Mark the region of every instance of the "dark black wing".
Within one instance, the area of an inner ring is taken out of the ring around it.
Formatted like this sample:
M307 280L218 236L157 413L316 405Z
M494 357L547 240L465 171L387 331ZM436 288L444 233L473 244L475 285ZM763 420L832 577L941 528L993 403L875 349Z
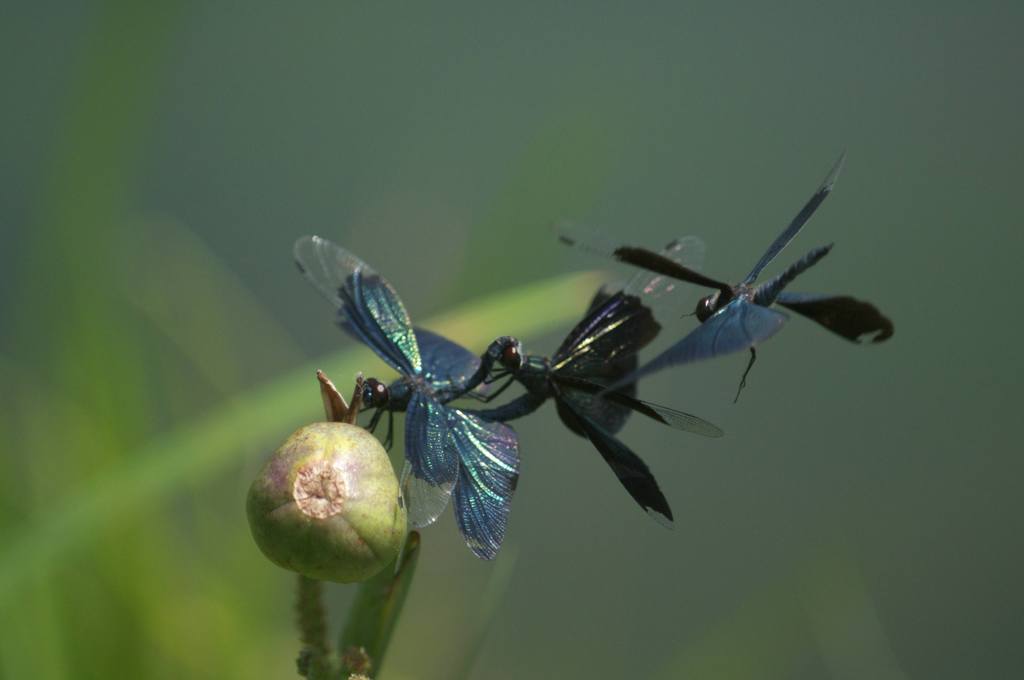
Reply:
M575 404L577 399L576 394L580 392L591 395L601 393L601 399L623 407L632 412L636 412L670 427L704 436L717 438L723 436L724 432L713 424L697 416L664 406L638 399L631 395L618 391L606 392L605 386L569 376L555 376L551 378L558 384L565 399ZM565 422L568 426L572 427L571 423Z
M623 486L636 502L655 520L668 527L672 527L673 517L671 509L649 468L639 457L624 444L593 421L574 409L572 405L556 394L556 402L559 414L564 421L573 423L573 429L584 433L601 455Z
M700 274L698 270L703 262L704 244L696 237L685 237L672 242L660 252L641 247L628 246L613 242L609 236L598 230L572 222L564 222L555 227L560 242L582 251L618 260L665 276L703 286L725 290L732 290L728 285Z
M585 379L588 383L611 384L634 372L638 366L638 351L651 342L660 329L653 312L655 301L677 290L677 281L658 273L642 271L635 274L622 290L616 293L598 291L591 303L585 316L567 336L552 358L552 374ZM598 398L594 393L566 388L564 398L571 401L576 409L613 434L621 429L630 414L630 409L611 401ZM614 248L604 233L578 225L565 223L559 226L560 238L584 250L610 256ZM697 237L683 237L670 241L658 254L680 266L700 267L703 261L705 244ZM629 396L635 396L636 386L631 384L621 386L619 391ZM582 437L586 434L567 421L567 426Z
M552 358L552 376L562 375L581 378L604 385L612 384L635 371L638 365L637 352L655 338L661 327L654 318L652 311L639 298L620 291L614 294L584 318L570 333ZM579 411L598 422L610 432L615 433L623 426L629 415L629 410L591 393L568 390L565 395ZM635 384L624 385L621 390L631 395L636 393ZM578 434L585 435L569 423L565 423Z
M405 374L419 374L421 370L421 358L409 317L399 297L391 285L358 257L327 240L317 236L306 236L297 240L294 246L294 257L301 272L319 291L339 309L341 324L394 369Z
M661 328L650 310L639 297L628 295L621 291L614 294L584 318L573 328L552 357L552 370L565 372L569 374L597 378L605 377L615 372L614 366L617 360L634 354L656 337Z
M626 384L636 381L642 377L672 365L683 364L745 350L756 345L772 336L783 326L787 319L786 315L775 310L754 304L744 298L737 298L718 311L700 326L654 359L620 382ZM609 389L614 390L618 386L613 384Z
M514 430L503 423L486 421L457 409L448 409L450 428L450 446L460 459L459 478L454 491L454 510L457 523L467 545L473 553L482 559L493 559L499 551L505 534L511 499L517 484L519 472L518 438Z
M702 274L663 255L643 247L627 246L620 246L613 251L613 257L619 261L657 273L700 286L717 289L731 295L731 285Z
M783 250L798 233L825 199L830 194L845 161L845 152L843 152L820 186L783 232L776 238L744 280L744 284L751 284L765 267Z
M849 296L783 292L776 297L777 303L814 321L840 336L855 342L860 342L863 335L873 335L869 338L872 343L882 342L894 334L894 324L872 304Z

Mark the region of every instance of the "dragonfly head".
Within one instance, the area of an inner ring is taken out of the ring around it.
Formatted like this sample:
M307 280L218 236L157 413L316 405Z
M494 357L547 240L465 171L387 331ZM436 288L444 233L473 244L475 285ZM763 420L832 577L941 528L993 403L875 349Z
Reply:
M365 408L378 408L386 405L389 400L389 391L387 385L374 378L369 378L364 381L361 398Z
M700 299L696 305L695 313L699 321L703 323L705 321L717 311L717 304L720 293L717 291Z
M516 372L523 366L524 360L524 355L521 342L513 336L504 336L495 340L488 349L488 355L491 360L497 362L505 369L512 372Z

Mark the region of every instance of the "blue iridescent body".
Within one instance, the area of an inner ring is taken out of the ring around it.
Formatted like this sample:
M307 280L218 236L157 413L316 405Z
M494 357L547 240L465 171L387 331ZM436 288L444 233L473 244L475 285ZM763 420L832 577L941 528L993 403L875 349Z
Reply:
M408 508L410 525L415 528L433 523L452 498L456 521L468 547L481 559L494 559L503 541L510 503L519 475L518 439L512 428L445 405L484 378L479 357L433 332L414 328L400 299L389 283L353 254L318 236L299 238L294 247L296 262L307 279L337 307L341 327L369 347L401 375L389 387L373 379L366 380L362 397L365 405L378 408L375 420L388 409L405 411L405 467L402 474L402 490Z

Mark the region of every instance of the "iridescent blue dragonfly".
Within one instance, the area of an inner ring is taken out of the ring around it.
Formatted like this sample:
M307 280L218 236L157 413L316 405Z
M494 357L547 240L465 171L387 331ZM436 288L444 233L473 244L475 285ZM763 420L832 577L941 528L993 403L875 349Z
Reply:
M746 350L750 350L750 358L740 383L740 391L756 358L756 346L778 332L788 319L787 315L770 307L777 303L814 321L844 338L856 342L867 334L874 343L886 340L894 334L893 323L871 304L848 296L784 292L786 286L830 252L832 245L815 248L768 281L755 286L755 281L764 268L789 244L832 190L845 158L843 154L816 191L784 231L778 236L744 279L734 286L704 275L656 252L641 247L619 246L606 253L618 260L677 279L717 290L697 303L695 314L702 325L637 370L613 384L612 389L668 367ZM561 241L590 250L606 250L599 244L588 243L569 230L561 235Z
M559 417L572 432L589 439L633 499L653 518L665 525L672 525L672 510L645 462L614 435L620 430L631 413L636 412L669 426L710 437L720 437L723 433L719 428L695 416L636 398L636 385L632 382L610 392L603 391L637 369L637 352L654 339L660 329L651 309L652 299L675 288L675 283L660 275L640 273L623 289L614 293L599 291L591 303L584 317L569 333L551 358L525 354L519 340L510 336L500 337L491 344L483 358L483 367L492 381L509 376L527 389L525 394L500 407L474 412L482 418L503 422L524 416L534 411L550 398L554 399ZM682 259L694 267L703 255L703 246L697 239L687 238L669 244L661 255L667 258Z
M316 235L298 239L293 250L300 271L338 310L338 322L343 329L370 348L401 375L388 386L373 378L364 381L363 405L377 409L370 426L375 426L384 412L405 411L405 464L402 474L402 488L413 529L434 523L452 496L457 524L470 550L481 559L494 559L505 535L510 502L517 483L519 471L518 439L514 430L500 422L489 421L463 410L446 406L447 402L467 393L485 377L479 358L464 348L432 332L413 327L402 302L390 284L357 256Z

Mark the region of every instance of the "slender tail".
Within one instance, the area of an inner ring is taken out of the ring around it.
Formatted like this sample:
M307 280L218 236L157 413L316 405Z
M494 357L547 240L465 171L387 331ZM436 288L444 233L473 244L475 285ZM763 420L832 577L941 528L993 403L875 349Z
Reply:
M759 305L767 307L772 304L785 287L801 274L815 264L831 251L833 244L813 249L776 276L758 286L755 291L754 302Z

